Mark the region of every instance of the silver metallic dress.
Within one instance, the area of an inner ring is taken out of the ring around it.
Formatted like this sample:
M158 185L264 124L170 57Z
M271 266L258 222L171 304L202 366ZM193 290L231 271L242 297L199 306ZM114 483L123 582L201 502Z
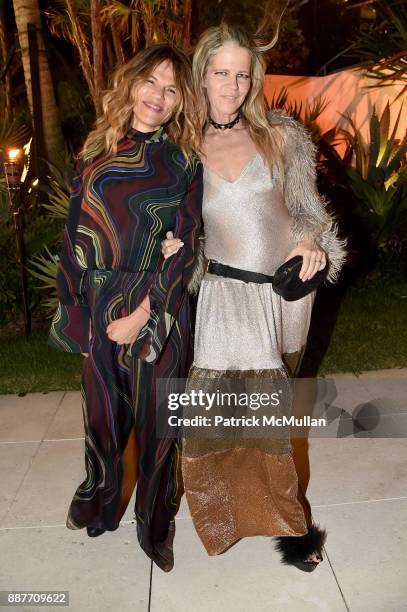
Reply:
M298 481L289 438L264 437L250 438L241 431L232 436L209 438L202 430L202 436L183 436L182 471L186 496L195 527L209 555L222 553L242 537L261 535L266 536L303 535L307 532L307 519L299 496ZM189 375L188 388L210 392L225 386L225 380L230 389L239 387L239 382L245 381L244 388L258 391L268 380L274 389L281 387L296 371L305 347L315 292L298 301L287 302L274 292L271 284L247 283L206 273L201 283L198 300L195 333L194 362ZM236 268L272 275L296 244L291 228L291 219L279 186L260 155L256 154L233 183L205 167L203 213L205 232L205 257Z

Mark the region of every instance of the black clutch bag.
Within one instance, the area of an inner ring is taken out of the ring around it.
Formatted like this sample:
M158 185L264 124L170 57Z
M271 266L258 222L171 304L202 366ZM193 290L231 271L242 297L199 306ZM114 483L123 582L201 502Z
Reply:
M274 273L272 282L273 290L287 301L294 301L302 298L314 290L326 279L328 272L328 261L324 269L318 271L310 280L302 281L299 277L299 273L301 269L303 261L303 256L297 255L282 264Z

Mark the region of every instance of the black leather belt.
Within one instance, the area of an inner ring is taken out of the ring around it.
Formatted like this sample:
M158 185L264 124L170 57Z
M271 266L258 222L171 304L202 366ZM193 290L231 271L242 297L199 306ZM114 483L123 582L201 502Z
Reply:
M239 269L210 260L208 259L206 269L208 273L229 278L232 278L246 282L261 283L272 283L274 277L260 273L254 272Z

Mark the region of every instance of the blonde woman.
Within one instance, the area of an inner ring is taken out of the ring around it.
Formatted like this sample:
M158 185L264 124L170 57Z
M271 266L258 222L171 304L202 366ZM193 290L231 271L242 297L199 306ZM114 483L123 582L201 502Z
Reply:
M190 64L183 53L169 45L161 44L142 51L115 72L112 88L103 97L103 113L84 144L74 179L57 280L59 303L51 328L49 343L58 349L85 355L82 379L86 477L77 489L68 512L67 527L73 529L86 528L91 538L117 529L137 482L135 513L139 542L146 553L162 570L169 571L173 565L174 516L178 508L180 493L177 474L178 448L176 441L168 437L157 438L155 429L156 379L185 376L189 365L189 308L186 287L193 269L195 242L201 225L202 172L200 163L193 156L191 146L197 138L190 118L194 102ZM163 263L160 253L160 243L167 230L173 227L184 245L173 261Z
M328 280L335 281L344 259L344 242L338 239L336 225L325 209L325 202L316 189L315 148L306 129L292 118L277 111L267 113L263 92L265 68L264 51L273 45L263 47L241 29L223 24L205 31L198 42L193 59L193 78L199 106L197 123L201 136L199 147L204 169L204 197L203 204L205 273L200 285L196 317L194 359L189 375L188 387L208 392L245 390L284 389L290 402L288 377L296 373L305 348L315 291L296 301L287 302L273 291L271 277L281 264L295 255L304 257L299 277L306 282L329 263ZM182 471L187 501L197 531L209 555L222 553L244 536L278 536L277 546L283 555L283 561L306 571L314 569L322 559L321 549L327 533L315 525L300 492L289 440L265 436L258 440L243 436L236 430L234 438L226 437L184 437ZM182 244L168 234L162 248L165 257L171 257Z

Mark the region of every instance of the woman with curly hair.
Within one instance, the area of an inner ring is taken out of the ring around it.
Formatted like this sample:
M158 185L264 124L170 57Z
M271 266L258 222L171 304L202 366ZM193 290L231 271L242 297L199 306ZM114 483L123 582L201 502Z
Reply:
M116 71L111 89L103 96L103 112L84 144L75 172L57 279L58 307L52 323L48 344L60 350L83 353L84 357L82 381L86 477L77 489L68 512L67 527L73 529L86 528L91 538L117 529L137 483L135 514L139 542L148 556L166 572L173 567L172 541L174 534L174 518L181 494L178 474L179 449L175 438L156 436L156 380L185 377L190 361L190 330L187 288L194 264L195 246L201 223L202 168L192 149L198 138L191 117L194 105L190 64L185 55L171 45L160 44L143 50ZM164 261L160 253L160 243L168 230L173 227L184 246L172 261Z

